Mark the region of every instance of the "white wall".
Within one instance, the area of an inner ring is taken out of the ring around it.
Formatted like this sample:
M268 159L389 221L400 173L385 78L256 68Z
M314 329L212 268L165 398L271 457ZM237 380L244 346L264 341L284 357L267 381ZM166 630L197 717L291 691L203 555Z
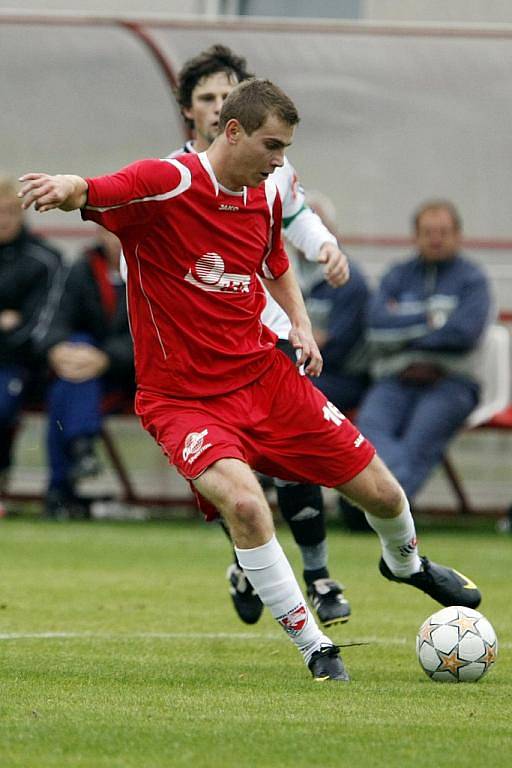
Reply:
M512 0L360 0L360 18L371 20L431 21L488 22L512 22ZM155 13L178 16L211 13L225 7L229 13L239 5L237 0L88 0L86 4L81 0L0 0L0 9L9 9L13 11L34 10L41 12L58 10L75 12L130 13L150 14ZM325 16L325 4L323 0L310 0L311 17L315 15L315 6L319 17ZM272 4L277 8L280 4L288 10L293 3L275 0Z
M361 18L372 20L428 21L471 22L489 23L494 22L512 22L512 3L508 0L361 0Z
M203 14L210 11L212 6L212 0L87 0L87 4L80 0L0 0L0 9L10 9L14 13L26 10L33 10L39 12L52 11L92 13L108 13L125 14L136 13L148 15L156 13L174 16ZM213 5L217 7L217 0L213 0Z

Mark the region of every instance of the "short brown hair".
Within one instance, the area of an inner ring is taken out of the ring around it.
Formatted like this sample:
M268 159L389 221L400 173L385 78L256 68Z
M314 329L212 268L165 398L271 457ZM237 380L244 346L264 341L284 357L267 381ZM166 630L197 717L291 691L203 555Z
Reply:
M245 58L236 54L228 47L220 44L215 44L201 52L194 57L186 61L179 73L178 78L179 82L175 94L182 111L191 107L192 103L192 94L195 88L201 80L221 72L229 77L233 77L238 83L254 76L247 68L247 63ZM193 121L183 115L185 121L189 127L193 127Z
M277 86L268 80L254 78L243 82L236 86L224 102L219 119L219 131L223 130L230 119L237 119L247 134L251 134L263 125L270 114L274 115L287 125L292 126L296 125L300 119L296 108L292 100Z
M446 210L449 214L451 216L454 227L457 232L461 232L463 224L462 219L455 205L451 201L442 199L432 199L421 204L416 210L413 215L412 220L414 231L418 234L419 228L420 220L424 213L433 210Z

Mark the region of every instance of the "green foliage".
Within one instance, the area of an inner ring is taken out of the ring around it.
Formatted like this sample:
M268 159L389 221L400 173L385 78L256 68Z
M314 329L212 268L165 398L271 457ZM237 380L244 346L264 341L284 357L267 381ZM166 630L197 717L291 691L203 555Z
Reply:
M349 685L319 684L312 681L296 650L267 614L255 628L242 625L231 608L224 574L230 555L227 540L216 527L197 522L134 524L55 524L8 520L1 522L0 607L0 765L4 768L307 768L374 768L456 768L509 765L511 685L509 587L510 540L488 531L425 532L421 549L433 559L450 564L477 580L485 596L482 610L494 625L502 645L495 670L477 684L449 685L431 683L415 659L414 640L418 626L437 606L428 598L407 587L387 582L377 574L378 542L372 535L348 535L334 528L330 533L331 574L345 582L354 612L349 624L330 632L334 642L369 641L369 645L346 647L342 653L353 680ZM299 574L299 556L286 531L278 533Z

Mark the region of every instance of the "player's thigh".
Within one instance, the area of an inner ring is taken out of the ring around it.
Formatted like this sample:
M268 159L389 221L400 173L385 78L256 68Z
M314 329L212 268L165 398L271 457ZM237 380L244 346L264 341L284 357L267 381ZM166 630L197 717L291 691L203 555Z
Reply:
M398 482L379 457L375 455L368 465L351 480L337 487L337 490L354 503L366 511L379 517L394 517L401 511L404 494Z
M271 512L261 487L249 466L239 459L224 458L211 465L198 477L192 482L198 491L219 510L228 521L235 519L243 519L248 522L261 520L267 523L272 520Z

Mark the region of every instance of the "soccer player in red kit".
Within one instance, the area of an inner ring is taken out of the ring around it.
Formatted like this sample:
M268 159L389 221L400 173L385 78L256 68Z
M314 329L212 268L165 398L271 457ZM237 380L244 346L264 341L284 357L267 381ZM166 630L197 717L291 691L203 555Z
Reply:
M136 409L142 422L183 476L191 481L208 514L217 509L229 527L240 564L264 604L296 644L315 680L349 680L337 647L319 630L275 535L271 512L251 467L267 475L334 487L362 508L382 543L381 571L389 578L416 586L444 604L479 605L481 595L474 585L451 569L432 563L418 555L413 519L403 491L362 434L275 347L276 337L260 320L264 299L258 275L292 321L290 339L308 375L317 376L323 366L297 284L280 240L281 219L280 200L269 174L281 164L299 118L293 102L269 81L253 79L238 85L227 98L220 116L218 137L205 153L164 160L143 160L111 175L96 178L26 173L20 193L26 209L33 203L38 210L81 208L83 217L102 224L120 237L128 267L128 299L137 377Z

